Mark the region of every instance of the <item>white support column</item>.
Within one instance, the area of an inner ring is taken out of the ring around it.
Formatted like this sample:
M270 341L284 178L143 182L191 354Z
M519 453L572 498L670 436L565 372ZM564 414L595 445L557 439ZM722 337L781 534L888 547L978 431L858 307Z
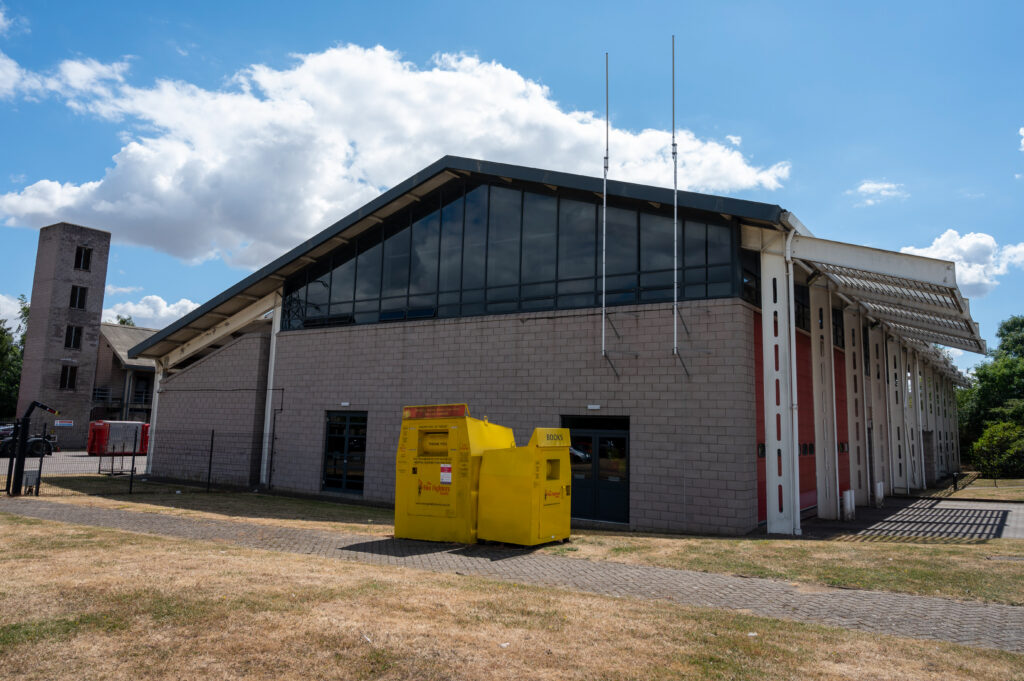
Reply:
M947 454L949 462L948 466L950 473L959 471L959 462L957 458L956 447L959 440L959 428L955 410L956 404L955 393L955 387L951 378L947 377L944 384L945 392L945 410L947 421Z
M890 417L888 402L885 338L884 332L879 324L875 324L868 332L870 363L869 389L865 391L870 397L870 409L868 421L871 456L871 492L874 503L879 506L887 493L891 493L889 421ZM882 482L882 493L878 495L877 482Z
M953 424L952 425L955 462L955 471L962 471L961 447L959 437L959 428L958 405L956 398L956 394L954 389L951 398L951 408Z
M159 393L161 389L164 376L164 367L162 361L158 359L156 362L151 409L149 437L145 471L146 475L152 475L152 463L154 458L157 429L158 403Z
M928 429L927 425L928 419L927 386L925 365L919 351L916 352L918 373L919 407L918 411L919 417L918 423L919 429L919 450L921 481L921 488L927 488L928 484L927 476L926 445L925 433Z
M891 492L906 491L908 478L907 451L907 442L905 422L906 373L903 361L902 345L897 337L888 336L886 342L888 388L890 420L889 425L890 434L891 472Z
M800 535L799 465L798 461L795 371L795 328L792 316L792 265L785 260L785 234L769 234L765 230L761 250L762 332L764 414L765 427L767 532Z
M908 494L918 485L918 473L916 473L916 450L915 445L918 438L918 422L913 415L916 403L913 392L913 356L901 337L900 342L900 365L902 369L900 376L903 380L903 441L905 445L903 449L903 459L906 463L906 486L904 491Z
M817 516L826 519L838 519L840 515L840 504L838 484L838 458L836 433L834 363L831 315L831 293L825 285L815 285L810 287L812 365L812 380L814 399L816 478L817 496Z
M910 475L909 484L912 489L922 489L924 485L924 478L922 468L922 444L920 420L921 416L920 381L917 350L905 345L908 379L907 424L909 450Z
M851 486L854 491L857 505L862 506L869 504L869 488L866 437L866 422L867 384L865 380L866 370L870 368L863 365L863 355L862 316L858 308L848 307L844 309L846 398L848 432L847 436ZM844 439L840 433L840 441Z
M946 425L942 410L941 388L943 379L940 366L931 365L929 396L930 394L930 414L932 415L930 423L932 427L936 470L936 475L939 479L949 473L948 462L945 456L945 439Z
M944 430L938 398L938 383L940 379L940 375L934 361L926 365L925 377L927 398L926 405L926 430L930 432L931 454L925 454L931 458L925 461L934 467L933 473L936 480L946 475L946 465L943 453L942 437Z
M953 440L955 429L955 425L952 420L952 411L949 405L949 395L951 382L946 375L940 375L940 384L937 402L941 403L942 422L946 475L950 474L956 470L955 463L952 454Z
M274 423L273 419L274 411L274 379L277 338L281 328L282 308L282 298L278 291L273 309L272 331L270 341L264 414L263 435L259 483L263 486L269 485L270 469L270 454L272 449L274 433L272 432Z

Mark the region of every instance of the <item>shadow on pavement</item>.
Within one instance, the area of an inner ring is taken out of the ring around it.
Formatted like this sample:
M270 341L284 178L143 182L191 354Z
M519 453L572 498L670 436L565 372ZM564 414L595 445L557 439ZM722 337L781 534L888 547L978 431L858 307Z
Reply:
M851 541L884 541L888 542L965 544L982 542L1002 537L1010 511L1000 509L962 508L940 508L938 500L891 498L885 499L885 508L857 507L857 519L850 521L822 520L814 517L802 522L803 538Z
M519 547L496 544L483 544L469 545L389 538L356 543L340 547L340 550L386 556L402 557L446 553L473 558L480 558L495 562L532 554L540 547Z

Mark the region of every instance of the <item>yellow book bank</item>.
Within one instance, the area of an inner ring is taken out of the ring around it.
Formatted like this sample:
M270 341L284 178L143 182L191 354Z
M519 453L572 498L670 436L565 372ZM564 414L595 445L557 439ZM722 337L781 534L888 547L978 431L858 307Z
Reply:
M570 511L569 430L558 428L536 428L527 447L516 447L511 429L471 417L466 404L405 406L396 460L395 537L400 538L466 543L484 540L525 545L533 545L566 539L570 536Z

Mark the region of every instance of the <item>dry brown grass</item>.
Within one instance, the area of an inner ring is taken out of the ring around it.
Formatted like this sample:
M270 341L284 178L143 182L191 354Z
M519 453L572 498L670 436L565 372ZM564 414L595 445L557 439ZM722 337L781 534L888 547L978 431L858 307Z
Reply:
M570 544L547 547L546 552L579 559L602 560L787 580L801 583L881 590L1020 605L1024 603L1024 574L1020 561L998 560L1004 557L1024 557L1024 539L977 540L971 543L930 539L840 536L827 540L703 537L575 530ZM382 536L393 534L392 510L270 495L239 493L196 493L176 495L141 495L112 498L85 496L59 497L52 500L66 503L204 518Z
M592 560L605 560L784 580L796 582L988 601L1017 605L1024 605L1024 566L1018 560L1000 560L1006 557L1024 557L1024 540L1014 539L978 540L972 543L902 538L839 536L827 540L664 536L585 531L574 533L570 544L547 547L546 552Z
M46 498L51 501L91 507L120 509L185 517L232 521L348 533L386 536L394 533L392 509L264 494L224 492L205 492L185 489L183 494L175 494L171 484L171 493L146 493L118 496L71 495Z
M997 480L978 478L968 486L950 494L951 498L963 498L999 501L1024 501L1024 479L1007 479Z
M402 569L354 564L315 557L256 551L225 545L163 538L18 518L0 514L0 568L5 578L0 589L0 668L5 678L58 680L215 678L220 679L784 679L1022 679L1024 656L933 642L901 639L657 602L617 599Z

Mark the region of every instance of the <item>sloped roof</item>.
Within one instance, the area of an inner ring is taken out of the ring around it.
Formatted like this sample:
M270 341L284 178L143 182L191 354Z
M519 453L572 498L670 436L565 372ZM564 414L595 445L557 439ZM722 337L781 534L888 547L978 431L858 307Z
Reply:
M108 343L119 360L125 367L137 369L155 369L155 360L142 358L129 358L129 352L131 348L145 341L155 334L159 330L150 328L127 326L110 323L101 323L100 328L101 335Z
M199 336L227 318L277 290L283 280L317 258L344 243L351 237L380 222L385 218L419 200L426 194L453 180L474 174L480 174L601 194L603 187L601 178L452 156L445 156L296 247L172 324L130 349L130 356L161 357L179 345ZM777 223L783 211L778 205L679 190L677 198L680 209L730 215L745 221L766 226ZM673 189L609 180L607 184L609 196L672 205Z
M977 325L971 318L968 301L962 297L956 283L954 263L815 238L793 214L776 205L691 192L677 192L679 209L733 216L743 225L763 229L783 229L783 224L796 232L792 255L831 279L843 295L862 306L869 315L883 322L895 333L926 347L932 342L982 353L986 350ZM447 183L470 175L485 175L512 181L541 184L602 195L603 179L447 155L314 236L167 327L142 339L128 351L128 357L161 358L190 346L189 355L200 351L196 347L212 347L226 333L239 331L233 326L252 322L274 306L271 300L285 279L312 262ZM672 189L608 180L608 196L671 205ZM950 365L951 370L962 380L966 379Z

